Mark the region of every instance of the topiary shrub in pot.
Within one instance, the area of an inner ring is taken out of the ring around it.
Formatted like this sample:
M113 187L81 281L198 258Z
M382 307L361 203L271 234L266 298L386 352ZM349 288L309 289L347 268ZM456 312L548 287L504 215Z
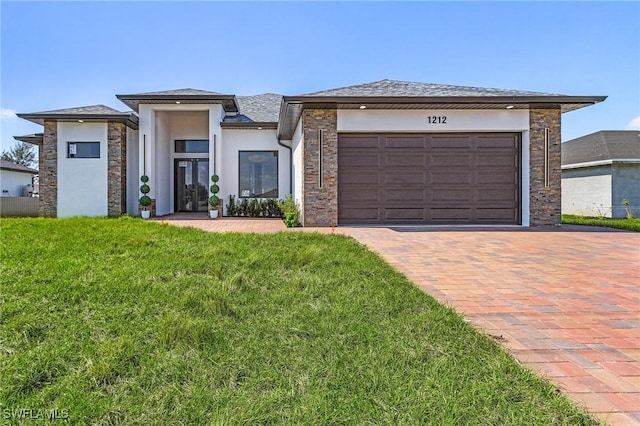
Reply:
M143 195L139 199L139 208L141 215L143 219L149 219L151 215L151 209L152 201L148 194L150 192L150 188L147 183L149 180L148 176L142 175L140 179L143 184L140 187L140 191Z
M219 176L215 174L211 178L212 184L210 187L210 192L213 194L208 198L209 206L209 214L210 218L215 219L219 216L219 209L220 199L217 194L219 193L220 189L217 183L219 180Z

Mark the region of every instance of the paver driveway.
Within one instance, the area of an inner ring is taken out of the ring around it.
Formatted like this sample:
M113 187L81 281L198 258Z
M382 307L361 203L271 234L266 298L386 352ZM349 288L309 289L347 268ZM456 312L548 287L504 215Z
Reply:
M537 230L432 230L418 232L400 228L347 228L346 232L378 253L427 293L460 312L476 326L493 336L523 363L556 383L560 389L602 419L613 425L640 424L640 233L625 232Z
M349 227L308 229L303 231L338 232L352 236L375 251L427 293L463 314L476 326L492 336L526 365L553 381L565 393L611 425L640 424L640 233L621 232L582 227L565 226L561 229L513 229L367 228ZM209 231L276 232L285 229L281 221L224 219L219 221L199 220L168 220L178 226L195 226Z

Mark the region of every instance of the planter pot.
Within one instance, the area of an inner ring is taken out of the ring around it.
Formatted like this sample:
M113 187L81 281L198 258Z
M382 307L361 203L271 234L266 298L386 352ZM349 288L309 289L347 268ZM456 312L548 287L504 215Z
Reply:
M215 219L219 218L218 217L218 210L209 210L209 214L210 218Z
M144 219L149 219L151 214L151 211L149 210L142 210L141 213L141 217Z

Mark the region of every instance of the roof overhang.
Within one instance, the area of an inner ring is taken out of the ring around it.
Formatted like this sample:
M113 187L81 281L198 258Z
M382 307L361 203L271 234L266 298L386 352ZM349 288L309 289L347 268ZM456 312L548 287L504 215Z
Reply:
M43 138L44 134L42 133L38 133L34 134L19 136L14 136L14 140L15 139L19 141L28 143L36 145L42 145L43 143Z
M560 109L562 113L568 112L592 105L605 100L607 96L522 96L514 97L506 96L460 97L447 97L443 96L431 97L337 97L311 96L284 96L281 105L278 127L278 138L287 140L291 138L304 109L359 109L364 106L368 109L404 110L417 109L504 109L508 106L518 109L545 108L552 109Z
M220 104L226 112L239 112L238 104L235 95L162 95L155 94L151 95L116 95L116 97L134 111L138 112L140 104Z
M221 122L220 124L221 128L226 129L253 129L257 130L272 129L277 129L278 125L278 122L235 122L229 121L231 122Z
M608 160L603 160L587 162L561 165L561 169L564 170L583 168L602 166L616 164L640 164L640 159L606 159Z
M110 114L73 113L66 114L54 113L18 113L17 116L24 119L43 126L45 121L72 122L99 122L103 123L110 122L117 122L125 124L126 126L136 130L138 129L138 117L132 113Z

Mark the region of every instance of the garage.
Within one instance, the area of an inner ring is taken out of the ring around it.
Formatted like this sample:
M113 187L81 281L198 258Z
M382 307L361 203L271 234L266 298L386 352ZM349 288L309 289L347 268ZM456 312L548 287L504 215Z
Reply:
M521 133L396 133L384 134L340 133L338 137L338 220L341 225L356 224L438 224L442 225L473 224L517 224L521 223L520 194L520 157Z

